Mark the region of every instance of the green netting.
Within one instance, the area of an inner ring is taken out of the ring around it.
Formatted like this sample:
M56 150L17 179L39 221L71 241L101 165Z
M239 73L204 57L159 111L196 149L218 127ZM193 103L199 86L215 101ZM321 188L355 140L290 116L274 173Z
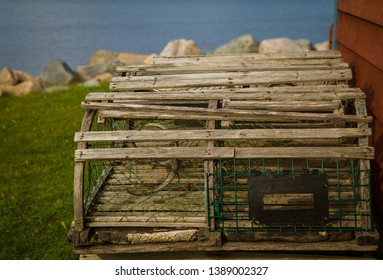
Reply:
M233 159L222 159L217 161L216 170L213 174L207 174L206 181L211 175L214 179L214 185L207 190L211 195L207 196L209 229L213 231L228 232L248 232L263 231L267 232L300 231L323 231L346 230L370 230L372 222L370 191L370 171L359 169L359 160L352 160L284 159L247 159L243 160ZM253 174L264 175L268 172L278 176L289 174L300 176L305 169L312 174L326 174L329 182L328 190L329 212L329 218L322 224L296 224L276 226L265 225L256 223L249 218L248 186L247 181L248 176Z

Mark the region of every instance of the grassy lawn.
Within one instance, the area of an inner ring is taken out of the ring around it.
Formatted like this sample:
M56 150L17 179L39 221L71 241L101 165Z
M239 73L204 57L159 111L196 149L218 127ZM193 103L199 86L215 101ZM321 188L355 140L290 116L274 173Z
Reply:
M78 257L71 252L71 246L67 241L66 236L73 218L73 173L75 145L73 141L74 133L79 130L84 110L80 107L80 103L89 91L107 91L107 85L100 88L92 89L76 86L69 90L43 94L34 94L21 98L6 97L0 98L0 226L0 259L74 259Z

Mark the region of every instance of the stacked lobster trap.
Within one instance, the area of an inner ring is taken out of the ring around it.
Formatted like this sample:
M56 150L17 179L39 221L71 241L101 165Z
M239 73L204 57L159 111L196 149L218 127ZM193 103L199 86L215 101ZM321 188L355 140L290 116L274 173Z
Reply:
M376 249L371 200L369 160L374 157L373 147L368 147L369 125L371 118L367 116L363 92L347 85L352 76L347 64L343 63L337 51L290 54L247 54L226 56L154 57L151 64L146 65L117 67L109 92L89 93L82 105L86 110L80 131L74 136L78 146L75 154L74 204L75 208L73 225L69 235L76 252L97 254L164 251L299 250L342 250L367 251Z

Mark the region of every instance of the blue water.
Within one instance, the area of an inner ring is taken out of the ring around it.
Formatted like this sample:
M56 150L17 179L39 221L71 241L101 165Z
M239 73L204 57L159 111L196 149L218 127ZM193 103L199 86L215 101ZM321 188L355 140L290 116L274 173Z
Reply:
M169 40L181 38L194 40L202 51L212 51L219 46L241 35L251 34L258 40L280 37L289 37L293 39L305 38L317 43L328 39L328 29L333 20L334 0L0 0L0 69L6 66L38 75L41 70L50 60L58 58L64 60L73 68L85 64L94 51L104 49L121 52L133 52L146 54L160 53Z

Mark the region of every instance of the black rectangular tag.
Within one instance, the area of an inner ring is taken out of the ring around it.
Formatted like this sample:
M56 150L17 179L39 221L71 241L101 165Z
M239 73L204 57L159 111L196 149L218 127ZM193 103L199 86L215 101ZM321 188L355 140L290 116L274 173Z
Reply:
M256 223L268 225L315 225L322 224L328 219L329 213L328 190L328 182L326 174L308 174L306 170L300 175L294 175L290 174L273 176L270 172L265 175L250 175L248 178L249 192L248 190L249 206L249 218Z

